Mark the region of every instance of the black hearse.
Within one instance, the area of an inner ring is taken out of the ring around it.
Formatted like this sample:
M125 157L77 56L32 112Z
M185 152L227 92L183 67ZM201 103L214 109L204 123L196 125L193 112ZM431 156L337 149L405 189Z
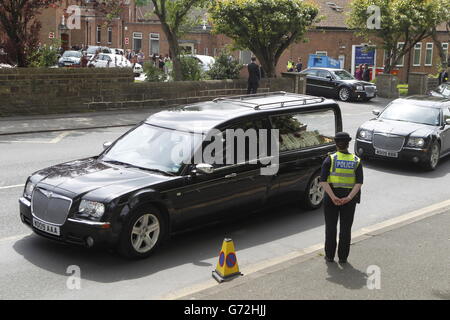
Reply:
M250 212L271 204L301 201L307 208L316 209L322 204L324 192L319 183L319 172L322 162L328 153L335 150L333 136L342 129L341 110L336 102L322 98L279 92L223 98L157 113L127 132L113 143L104 143L105 150L98 156L65 163L35 172L27 180L23 195L20 199L20 219L39 235L62 242L83 245L90 247L100 245L116 248L123 255L133 258L147 257L173 232L215 220L219 221L236 212Z

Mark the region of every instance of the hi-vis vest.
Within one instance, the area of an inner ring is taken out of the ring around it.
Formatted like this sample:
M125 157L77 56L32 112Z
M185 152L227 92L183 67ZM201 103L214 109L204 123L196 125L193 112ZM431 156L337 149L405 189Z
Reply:
M356 177L355 172L360 163L360 159L356 156L352 154L348 154L339 152L330 155L331 160L330 173L327 182L335 188L353 188L356 183Z

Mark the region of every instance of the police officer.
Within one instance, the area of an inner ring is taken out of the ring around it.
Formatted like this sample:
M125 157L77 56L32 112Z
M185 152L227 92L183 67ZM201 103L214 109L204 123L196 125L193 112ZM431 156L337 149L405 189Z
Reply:
M323 163L322 168L320 182L326 193L324 201L325 229L326 238L325 243L325 260L328 262L334 262L336 250L337 223L340 218L340 227L338 253L339 263L346 263L350 251L351 233L351 229L353 222L356 204L360 202L360 190L363 183L363 171L360 159L355 155L348 152L349 143L351 140L350 134L343 132L338 132L334 138L338 152L329 155Z

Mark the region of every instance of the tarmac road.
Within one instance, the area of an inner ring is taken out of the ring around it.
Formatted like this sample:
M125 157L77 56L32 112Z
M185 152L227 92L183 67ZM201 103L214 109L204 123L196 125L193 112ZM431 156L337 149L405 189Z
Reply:
M134 262L124 260L114 254L61 245L36 236L20 222L18 211L18 198L22 195L23 185L28 175L36 170L58 163L97 154L101 151L103 142L113 140L126 131L128 127L113 127L98 129L49 132L29 134L0 136L0 219L0 299L155 299L166 296L172 292L209 280L217 262L217 256L224 237L230 237L234 240L239 265L247 267L322 242L324 235L322 210L304 212L293 206L267 210L247 218L177 235L150 259ZM434 172L425 172L411 164L370 161L365 163L365 184L363 188L362 201L358 208L353 230L362 228L447 199L450 170L450 160L446 157ZM369 103L340 103L344 116L344 129L354 136L357 128L361 123L372 117L371 109L384 107L388 101L377 99ZM59 123L66 127L75 123L78 118L74 116L74 122L66 119L36 120L24 118L13 121L0 121L0 133L6 133L20 123L20 130L43 128L57 129ZM77 123L81 127L87 123L91 126L124 125L143 118L144 112L124 116L129 123L117 121L117 114L111 114L100 117L96 115L82 115L86 119ZM79 266L81 273L81 289L68 289L66 284L69 279L68 266Z

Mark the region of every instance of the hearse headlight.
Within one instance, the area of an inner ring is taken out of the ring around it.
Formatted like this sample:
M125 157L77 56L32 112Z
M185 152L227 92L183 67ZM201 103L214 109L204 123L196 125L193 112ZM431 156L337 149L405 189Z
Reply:
M423 148L425 145L425 140L423 138L411 137L408 140L407 145L408 147Z
M25 187L24 192L24 197L31 199L32 193L36 185L36 184L30 181L28 181Z
M359 138L363 140L372 141L372 136L373 136L371 131L365 130L360 130L358 136Z
M92 217L96 219L100 219L103 215L105 211L105 207L103 203L92 201L86 200L82 200L79 206L79 213L85 216L87 216Z
M358 86L360 85L356 86L356 90L359 91L364 91L364 86Z

